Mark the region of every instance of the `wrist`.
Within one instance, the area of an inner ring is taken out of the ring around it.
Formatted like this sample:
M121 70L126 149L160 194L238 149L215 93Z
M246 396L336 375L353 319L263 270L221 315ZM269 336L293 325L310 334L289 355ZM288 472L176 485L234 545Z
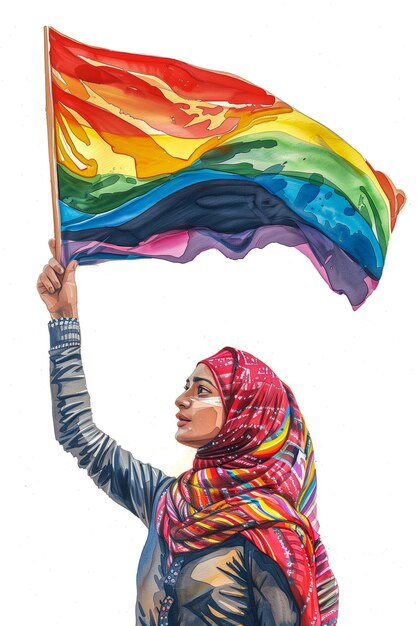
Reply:
M50 321L48 325L50 334L50 350L52 351L65 348L74 347L79 347L81 342L79 320L72 317L62 317Z
M50 315L52 320L56 320L62 318L78 318L78 310L76 306L70 306L72 307L68 307L55 311L50 311Z

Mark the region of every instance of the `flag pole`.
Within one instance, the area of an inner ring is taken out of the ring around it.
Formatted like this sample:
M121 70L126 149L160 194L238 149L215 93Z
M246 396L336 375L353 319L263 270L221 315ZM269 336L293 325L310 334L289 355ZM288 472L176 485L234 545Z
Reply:
M50 61L49 48L49 27L44 25L44 49L45 71L46 107L47 130L48 138L48 147L50 170L50 176L52 200L54 228L55 250L55 258L61 262L61 246L60 223L60 216L58 198L57 161L56 160L56 147L54 127L54 112L52 94L52 82Z

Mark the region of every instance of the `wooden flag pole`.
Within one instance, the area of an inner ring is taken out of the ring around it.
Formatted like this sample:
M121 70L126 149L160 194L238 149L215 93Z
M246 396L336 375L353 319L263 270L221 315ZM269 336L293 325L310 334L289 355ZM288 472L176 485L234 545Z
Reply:
M47 129L48 135L48 146L50 169L50 176L52 200L54 228L55 250L55 258L61 263L61 246L60 223L60 217L58 197L57 163L56 158L56 147L54 127L54 112L52 94L52 82L50 61L49 48L49 27L44 25L44 48L45 70L46 106Z

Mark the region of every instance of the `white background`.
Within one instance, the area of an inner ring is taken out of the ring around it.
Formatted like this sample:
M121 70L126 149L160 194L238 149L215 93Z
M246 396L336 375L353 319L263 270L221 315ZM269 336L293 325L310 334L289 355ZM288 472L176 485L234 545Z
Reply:
M318 477L318 501L322 535L341 589L340 626L415 624L415 465L416 419L415 240L417 230L415 200L415 61L413 19L405 2L331 2L326 0L287 2L112 2L10 2L1 22L2 84L2 273L2 502L1 561L4 572L0 621L8 625L77 626L134 624L135 572L146 532L137 519L102 494L54 440L49 397L47 314L35 291L36 278L49 257L47 241L52 232L43 75L43 24L48 24L80 41L114 49L169 57L242 76L272 92L341 135L409 195L394 231L380 287L361 309L353 314L346 298L332 293L307 259L294 250L274 245L233 263L212 250L185 266L155 260L104 264L77 270L83 339L83 355L96 423L142 459L174 475L190 467L192 452L175 442L175 399L197 360L228 344L243 348L262 358L293 388L315 442Z

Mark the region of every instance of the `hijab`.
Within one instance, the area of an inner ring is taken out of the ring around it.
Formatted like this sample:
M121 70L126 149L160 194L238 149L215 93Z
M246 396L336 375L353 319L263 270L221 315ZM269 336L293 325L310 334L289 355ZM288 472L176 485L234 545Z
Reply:
M328 626L336 624L338 611L338 589L336 580L329 567L327 553L320 539L316 508L316 476L312 443L303 418L290 388L264 363L249 353L227 347L201 362L209 367L217 383L226 413L225 423L215 438L197 450L192 468L179 476L162 495L156 511L157 532L164 537L169 547L169 565L174 555L218 545L238 532L277 563L286 576L301 616L301 626Z

